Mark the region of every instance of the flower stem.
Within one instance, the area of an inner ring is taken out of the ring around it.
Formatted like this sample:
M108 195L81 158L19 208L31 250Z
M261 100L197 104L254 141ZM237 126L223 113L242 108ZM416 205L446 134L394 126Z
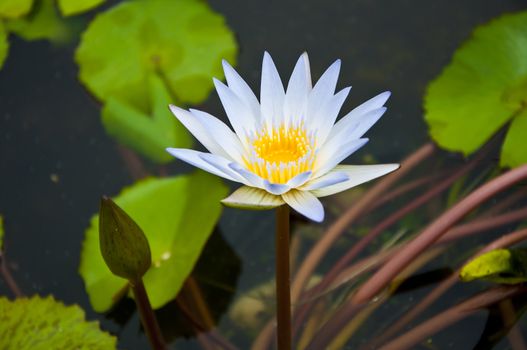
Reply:
M131 286L134 294L135 299L140 315L141 320L146 334L148 338L152 349L157 350L163 350L167 349L165 342L162 335L157 321L144 286L142 279L137 280L139 281L130 281Z
M291 350L291 309L289 255L289 208L286 204L276 208L276 235L275 239L276 269L276 286L277 308L277 336L278 350Z

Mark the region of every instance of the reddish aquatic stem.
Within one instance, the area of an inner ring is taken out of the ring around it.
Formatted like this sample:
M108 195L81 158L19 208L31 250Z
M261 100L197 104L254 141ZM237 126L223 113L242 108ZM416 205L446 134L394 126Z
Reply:
M450 227L461 219L476 207L497 193L527 178L527 165L508 171L508 172L488 182L470 194L424 229L423 232L410 242L367 281L357 292L352 299L353 304L360 304L368 301L378 293L410 262L419 254L430 246L442 236Z
M364 348L378 348L378 346L398 333L408 324L424 311L442 295L455 284L458 282L460 269L458 269L438 285L424 298L407 313L397 320L398 321L389 328L383 331L375 340ZM527 229L523 229L508 234L501 237L492 242L479 251L466 261L467 262L486 252L496 249L508 247L523 241L527 239Z
M498 287L484 292L449 309L421 324L387 344L380 348L382 350L388 350L409 349L427 337L458 321L474 314L481 309L500 301L511 297L520 294L527 292L527 287L521 286L515 286L511 287Z
M12 275L8 267L8 263L7 260L2 252L0 252L0 273L6 284L11 291L15 296L16 297L23 297L24 295Z

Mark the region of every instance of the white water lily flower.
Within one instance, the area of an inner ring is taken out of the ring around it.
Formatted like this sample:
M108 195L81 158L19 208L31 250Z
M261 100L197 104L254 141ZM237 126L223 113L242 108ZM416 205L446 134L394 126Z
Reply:
M312 87L308 56L305 52L298 60L285 91L271 56L266 52L263 59L260 102L246 83L227 62L222 62L228 86L214 78L214 84L234 131L218 119L208 113L192 109L188 111L171 105L170 110L210 153L205 153L187 149L167 148L168 152L180 159L206 171L245 185L222 201L225 205L244 208L265 209L276 207L286 203L298 212L319 223L324 217L324 209L318 198L340 192L388 173L398 168L398 164L364 165L337 165L369 140L362 135L385 113L384 104L391 93L384 92L360 105L336 122L340 110L349 92L349 87L334 93L340 68L340 59L333 63Z

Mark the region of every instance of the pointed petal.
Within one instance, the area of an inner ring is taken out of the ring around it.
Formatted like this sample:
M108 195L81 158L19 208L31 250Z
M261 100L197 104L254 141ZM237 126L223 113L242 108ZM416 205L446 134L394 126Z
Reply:
M252 113L249 109L239 98L236 94L220 81L214 78L213 81L228 118L232 126L241 141L244 141L248 131L254 130L255 126L255 122L254 118L248 118L246 117Z
M325 187L311 191L315 196L320 197L331 195L348 189L389 173L399 168L399 164L381 164L377 165L342 165L336 166L333 172L342 172L348 174L349 180Z
M238 208L259 210L262 209L271 209L279 206L285 203L281 197L273 195L261 189L247 186L243 186L221 201L226 206Z
M323 221L324 217L324 209L321 203L314 195L309 192L292 189L288 192L283 194L282 195L283 200L295 210L301 214L314 221L319 222Z
M309 62L307 53L303 53L298 60L295 66L287 87L284 103L284 113L285 123L288 124L290 120L295 122L304 117L305 110L308 96L312 86Z
M271 57L266 51L264 55L262 67L261 88L261 95L260 99L261 107L261 113L262 121L266 124L268 128L272 127L272 122L282 120L285 94L283 86L277 70Z
M344 123L340 123L335 124L322 148L334 149L338 147L349 140L358 139L364 135L369 128L379 120L386 110L387 108L384 107L370 111L361 117L356 124Z
M249 182L251 186L257 187L260 188L264 188L263 184L264 180L259 176L249 171L239 164L234 162L229 164L230 168L235 171Z
M247 105L252 112L256 122L260 120L260 105L253 91L234 69L225 59L222 62L226 80L229 88Z
M229 167L230 161L222 157L207 153L199 153L199 157L204 161L221 172L228 175L232 178L239 182L243 183L247 185L248 184L246 180L236 172Z
M205 153L196 151L188 149L168 148L166 150L175 157L183 161L192 165L208 172L224 178L229 180L239 182L239 181L228 174L220 170L206 162L200 157L200 154L207 154Z
M330 98L333 97L335 90L341 65L341 60L336 60L323 74L317 82L311 91L308 98L307 110L307 114L308 122L311 122L313 118L316 114L319 108L325 105Z
M332 128L345 100L349 94L351 87L347 87L340 91L326 102L325 105L320 107L308 126L311 129L316 130L317 144L323 145Z
M335 171L331 171L318 178L312 180L308 182L299 189L306 190L310 191L330 186L349 180L349 176L345 172Z
M173 105L169 105L170 110L174 115L189 131L209 152L220 155L225 157L229 157L229 156L222 147L218 144L207 130L201 123L199 119L191 113L183 109Z
M317 162L314 169L314 179L326 173L331 170L337 165L353 153L364 145L368 140L366 137L361 139L351 140L344 144L336 144L331 147L324 145L317 156Z
M312 174L312 172L311 171L307 171L302 173L301 173L290 179L287 183L287 185L291 188L296 188L302 186L305 182L309 180Z
M264 179L264 183L263 183L265 190L266 190L272 194L276 195L280 195L290 190L290 186L286 184L277 184L271 183L266 179Z
M227 125L217 118L205 112L193 109L189 110L201 123L205 128L207 130L213 131L215 141L231 158L237 162L241 162L242 161L244 149L238 137Z

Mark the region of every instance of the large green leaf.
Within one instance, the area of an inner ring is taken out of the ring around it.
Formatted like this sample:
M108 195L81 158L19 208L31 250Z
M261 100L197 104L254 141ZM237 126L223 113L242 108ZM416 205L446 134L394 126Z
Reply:
M11 301L4 297L0 297L0 349L33 350L47 350L51 349L60 350L80 349L87 350L99 350L116 349L116 338L107 333L100 330L98 322L86 322L83 310L76 305L66 306L62 303L55 300L50 296L43 298L36 296L29 298L21 298Z
M98 6L106 0L57 0L58 6L61 12L64 16L68 16L78 14L89 10Z
M6 25L9 31L13 32L19 36L26 40L36 40L47 39L56 43L64 43L69 41L73 37L74 28L70 26L70 23L66 21L61 17L56 8L53 0L36 0L33 10L28 16L21 18L7 21Z
M102 120L107 132L120 142L132 148L156 162L167 162L173 160L172 156L166 152L166 147L190 148L192 144L192 139L184 127L169 111L168 106L171 101L168 91L160 78L156 75L151 75L148 80L149 103L152 107L147 115L133 106L122 102L114 97L109 98L102 111Z
M154 308L159 308L176 296L184 281L188 277L217 221L221 212L220 200L227 194L227 187L215 176L199 171L190 175L159 179L152 178L139 182L123 191L115 198L115 202L129 214L143 230L150 244L153 263L151 268L144 277L144 283ZM91 218L91 225L87 230L81 254L80 273L83 278L92 305L96 311L102 312L108 310L127 289L127 281L112 274L104 262L99 249L98 228L98 215Z
M2 67L7 56L9 48L8 36L3 23L0 20L0 68Z
M30 12L33 4L33 0L0 0L0 17L9 18L18 18L25 15Z
M92 21L83 35L75 56L80 68L80 79L98 99L105 101L111 96L124 103L131 104L148 113L149 108L148 77L152 74L157 74L163 79L174 99L181 103L197 103L203 101L208 95L212 87L211 76L223 76L221 68L221 57L234 62L237 48L233 33L227 28L223 17L213 12L204 1L196 0L155 0L143 1L138 0L121 3L99 15Z
M514 284L527 282L527 251L523 249L496 249L483 254L467 263L461 270L460 275L461 280L467 282L480 279L502 284Z
M476 29L472 38L456 51L452 60L439 77L430 84L425 98L426 120L429 125L431 136L439 145L449 150L458 151L469 154L475 151L509 120L517 118L527 107L527 12L503 16L482 27ZM509 141L509 145L503 149L501 160L502 166L516 166L527 162L525 147L516 147L515 137L520 134L527 135L526 123L513 120L509 136L514 139Z

